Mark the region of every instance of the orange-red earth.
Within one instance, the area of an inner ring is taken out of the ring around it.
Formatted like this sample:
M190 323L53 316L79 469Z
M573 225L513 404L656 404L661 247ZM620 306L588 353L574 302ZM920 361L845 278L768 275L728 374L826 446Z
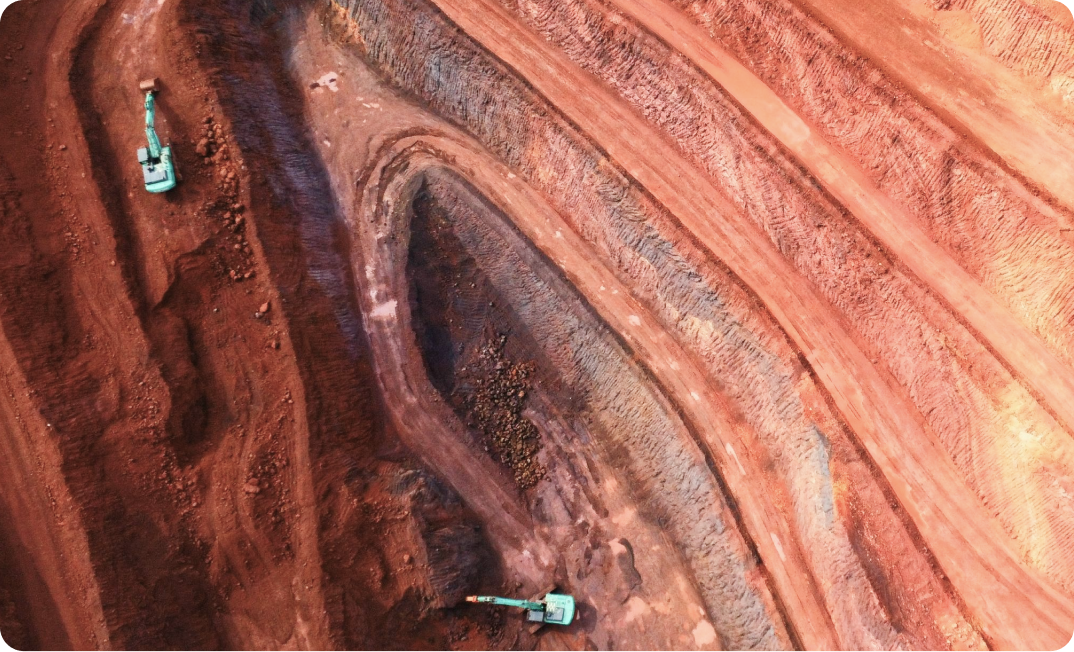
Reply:
M19 0L0 18L0 635L15 649L1057 649L1074 635L1074 17L1052 0L125 0ZM165 194L146 193L135 151L145 142L142 78L157 77L157 133L173 150L180 184ZM530 629L521 611L464 602L473 593L531 598L552 586L578 601L573 624Z

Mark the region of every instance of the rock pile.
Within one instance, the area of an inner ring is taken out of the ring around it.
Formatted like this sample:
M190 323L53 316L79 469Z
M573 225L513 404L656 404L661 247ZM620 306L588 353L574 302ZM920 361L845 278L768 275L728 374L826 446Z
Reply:
M227 276L236 283L255 277L253 251L245 235L247 220L244 214L246 208L239 200L239 175L224 137L223 127L210 115L204 118L202 136L195 145L195 151L205 166L214 170L219 196L205 206L205 211L215 219L221 219L222 225L231 235L225 237L222 245Z
M462 403L470 425L482 434L486 449L500 462L510 468L519 487L525 489L535 486L546 472L537 458L541 445L540 434L535 425L523 416L529 384L529 377L534 369L533 363L515 363L507 359L504 352L507 336L500 335L495 342L483 346L476 362L462 369L460 388L473 388L463 396Z
M212 116L208 116L203 120L204 128L203 137L196 143L195 150L198 155L203 158L206 163L221 163L228 159L227 146L221 144L223 130L221 125L214 122Z

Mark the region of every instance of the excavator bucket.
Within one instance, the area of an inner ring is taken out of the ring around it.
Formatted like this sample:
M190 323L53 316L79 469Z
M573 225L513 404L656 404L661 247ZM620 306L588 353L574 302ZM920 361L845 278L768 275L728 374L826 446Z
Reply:
M153 91L154 92L158 91L157 78L151 78L139 81L139 87L140 91L145 92Z

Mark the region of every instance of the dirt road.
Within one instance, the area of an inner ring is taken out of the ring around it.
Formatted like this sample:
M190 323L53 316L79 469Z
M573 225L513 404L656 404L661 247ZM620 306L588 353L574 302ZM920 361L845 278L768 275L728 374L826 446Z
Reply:
M1030 384L1071 433L1074 429L1074 373L1035 335L1003 308L983 287L920 228L913 215L899 207L869 180L856 161L831 145L761 81L719 47L685 15L661 10L665 5L658 0L620 0L615 4L627 15L675 47L724 88L812 174L845 207L858 218L885 247L940 295L1002 358L1019 376Z

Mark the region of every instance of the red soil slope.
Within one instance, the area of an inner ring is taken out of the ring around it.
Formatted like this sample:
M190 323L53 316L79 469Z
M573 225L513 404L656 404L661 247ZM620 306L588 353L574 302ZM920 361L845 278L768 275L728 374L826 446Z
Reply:
M0 632L14 648L873 649L1059 648L1074 629L1074 194L1070 189L1074 21L1042 0L853 3L831 0L22 0L0 19L0 113L7 128L0 150ZM157 130L174 149L181 183L164 196L145 193L134 152L143 143L141 77L160 77ZM528 630L519 612L463 603L472 592L529 597L553 584L579 601L574 625Z

